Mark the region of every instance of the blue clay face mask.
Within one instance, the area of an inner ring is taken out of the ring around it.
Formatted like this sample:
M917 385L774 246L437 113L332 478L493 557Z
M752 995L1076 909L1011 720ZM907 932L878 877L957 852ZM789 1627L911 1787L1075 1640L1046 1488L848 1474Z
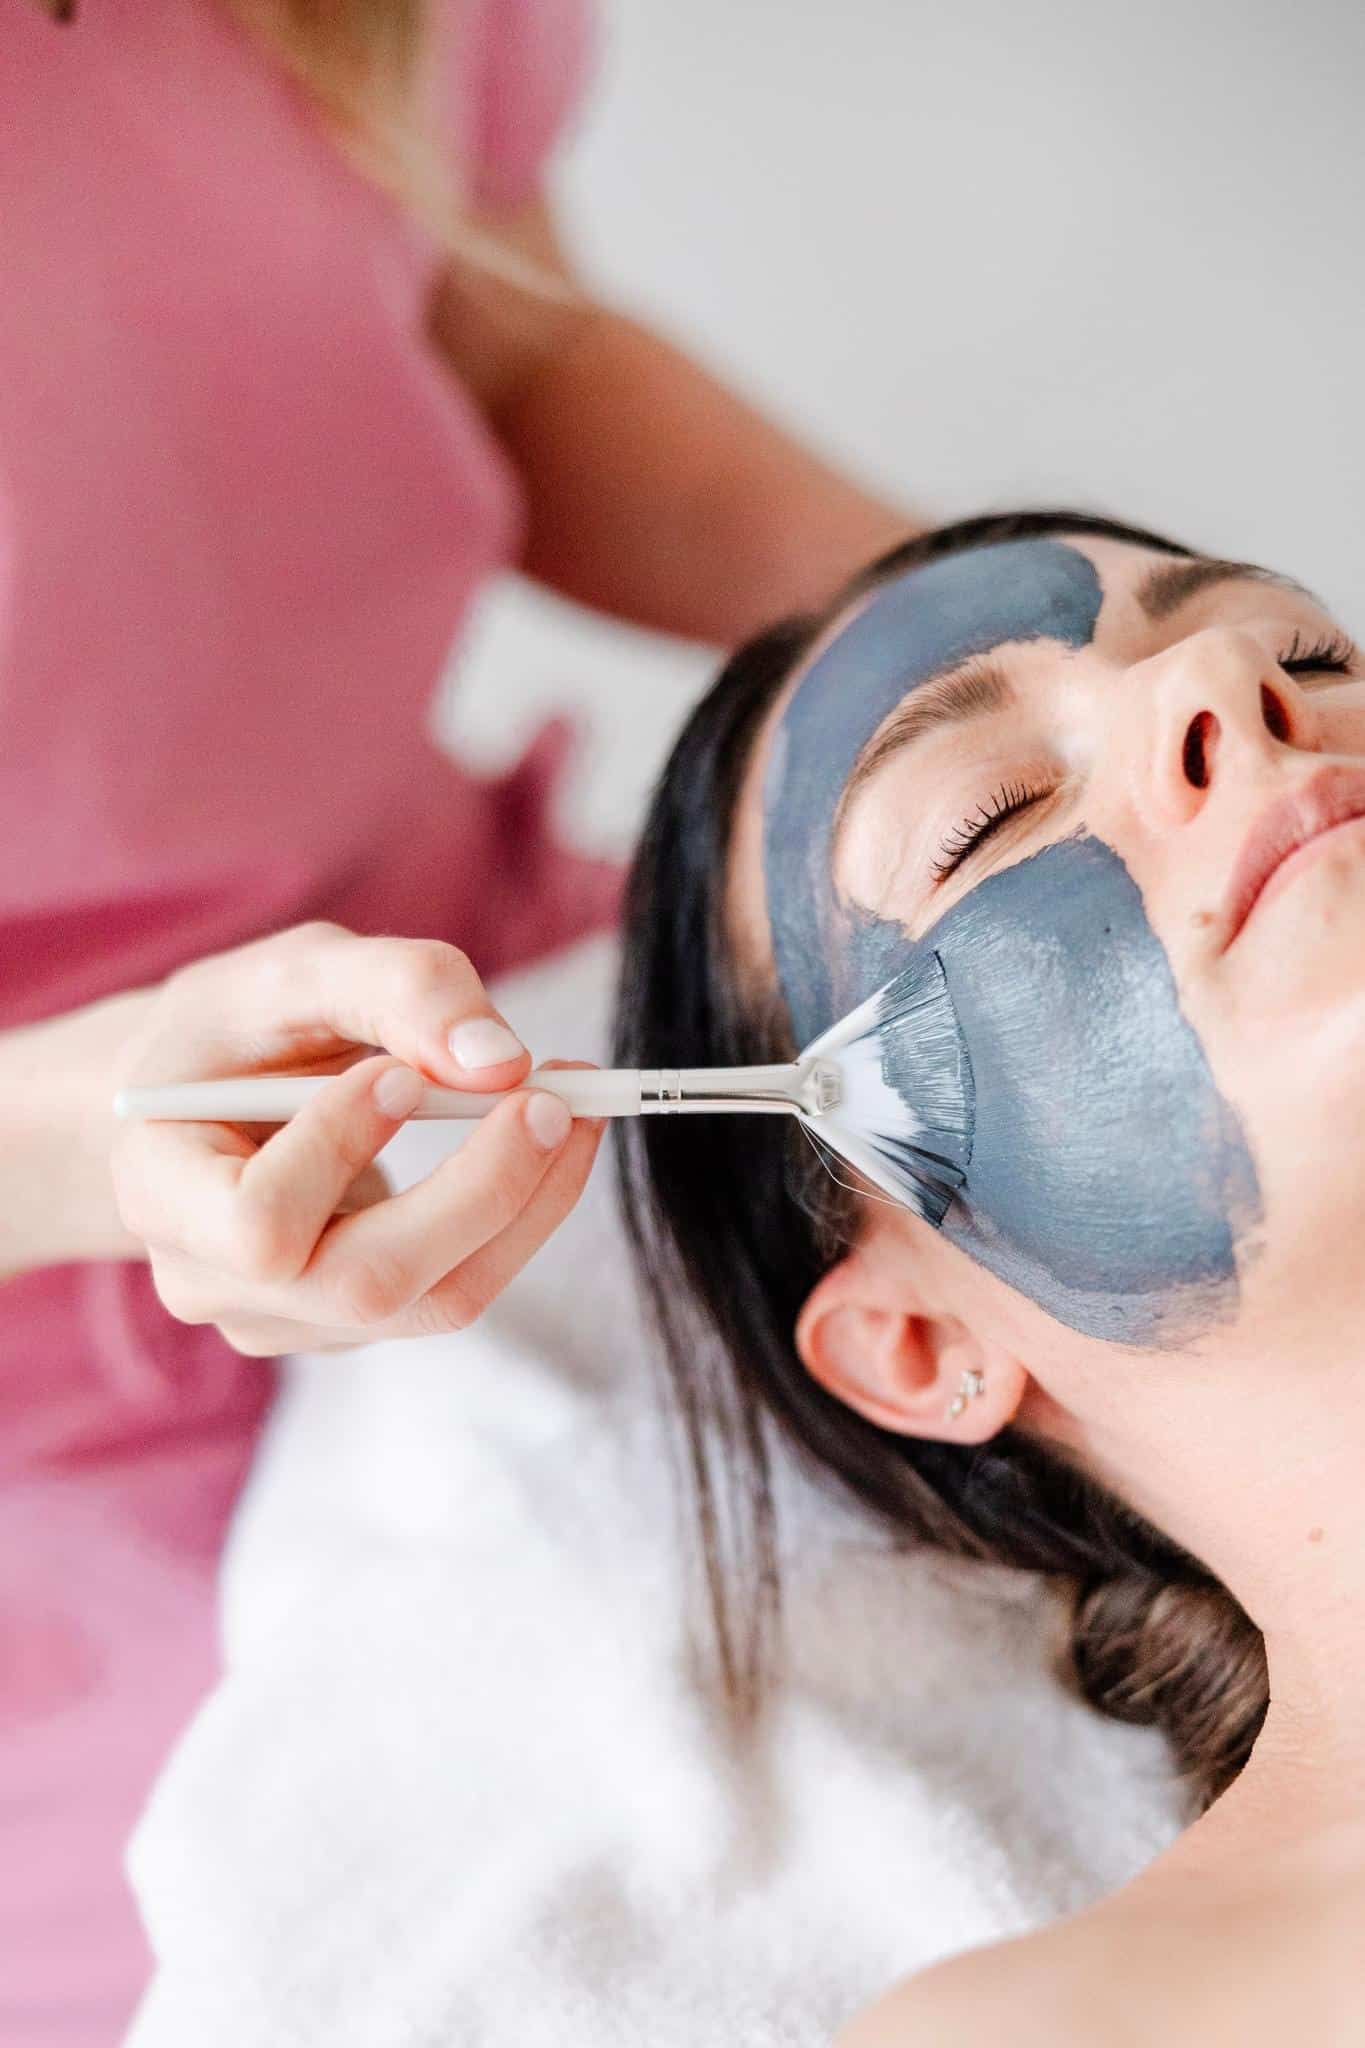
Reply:
M832 839L841 796L861 752L885 719L929 676L1010 643L1050 640L1072 649L1092 641L1104 596L1097 570L1080 550L1049 538L987 546L909 570L887 583L809 667L775 731L764 787L764 870L776 968L798 1045L806 1044L927 949L939 955L971 1065L976 1118L967 1179L943 1218L944 1234L1067 1326L1116 1343L1172 1348L1238 1312L1236 1250L1260 1217L1259 1183L1236 1115L1216 1089L1200 1040L1182 1013L1171 968L1126 865L1107 843L1081 832L993 874L957 900L921 938L840 899L832 877Z

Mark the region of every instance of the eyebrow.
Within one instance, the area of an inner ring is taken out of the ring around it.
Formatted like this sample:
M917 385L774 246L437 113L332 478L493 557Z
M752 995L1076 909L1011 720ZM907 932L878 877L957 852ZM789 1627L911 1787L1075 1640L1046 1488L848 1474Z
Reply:
M991 656L975 656L941 669L924 679L861 753L850 774L833 822L835 838L856 794L888 758L931 733L979 719L1010 707L1019 697L1003 667ZM1321 606L1321 600L1296 580L1253 564L1205 557L1179 557L1159 564L1147 573L1135 591L1137 602L1151 623L1161 623L1201 591L1232 581L1259 582L1302 596Z
M836 838L843 816L859 789L877 772L886 759L936 730L973 721L1009 707L1018 700L1016 690L1001 665L990 657L975 656L935 673L920 683L858 756L839 804L833 828Z
M1313 592L1291 578L1250 563L1199 557L1194 559L1179 558L1160 563L1146 574L1135 593L1138 604L1151 623L1161 623L1185 603L1204 590L1229 581L1255 581L1291 592L1319 603Z

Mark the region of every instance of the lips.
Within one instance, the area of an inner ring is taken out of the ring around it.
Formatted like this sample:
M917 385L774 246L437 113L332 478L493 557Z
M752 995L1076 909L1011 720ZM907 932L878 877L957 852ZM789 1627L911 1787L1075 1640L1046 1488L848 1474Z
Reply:
M1365 815L1365 766L1332 765L1307 778L1297 789L1271 803L1253 826L1234 865L1222 906L1222 925L1226 934L1223 951L1231 946L1273 874L1297 849L1337 826Z

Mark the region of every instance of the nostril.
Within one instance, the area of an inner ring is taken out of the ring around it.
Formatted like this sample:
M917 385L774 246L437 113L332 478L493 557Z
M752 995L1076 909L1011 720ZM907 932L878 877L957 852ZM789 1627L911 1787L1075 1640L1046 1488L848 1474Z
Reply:
M1290 729L1287 713L1278 695L1266 685L1261 685L1260 697L1263 722L1272 735L1279 741L1286 741L1289 737Z
M1202 789L1208 785L1208 751L1216 724L1213 714L1204 710L1192 719L1186 731L1183 748L1183 770L1190 785Z

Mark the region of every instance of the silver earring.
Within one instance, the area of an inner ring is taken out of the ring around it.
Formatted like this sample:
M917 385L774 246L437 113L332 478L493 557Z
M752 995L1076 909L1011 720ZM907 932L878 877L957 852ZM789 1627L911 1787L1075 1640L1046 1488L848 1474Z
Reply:
M969 1398L983 1394L985 1385L983 1373L975 1369L968 1369L963 1372L959 1391L948 1406L946 1413L949 1419L956 1419L967 1407Z

